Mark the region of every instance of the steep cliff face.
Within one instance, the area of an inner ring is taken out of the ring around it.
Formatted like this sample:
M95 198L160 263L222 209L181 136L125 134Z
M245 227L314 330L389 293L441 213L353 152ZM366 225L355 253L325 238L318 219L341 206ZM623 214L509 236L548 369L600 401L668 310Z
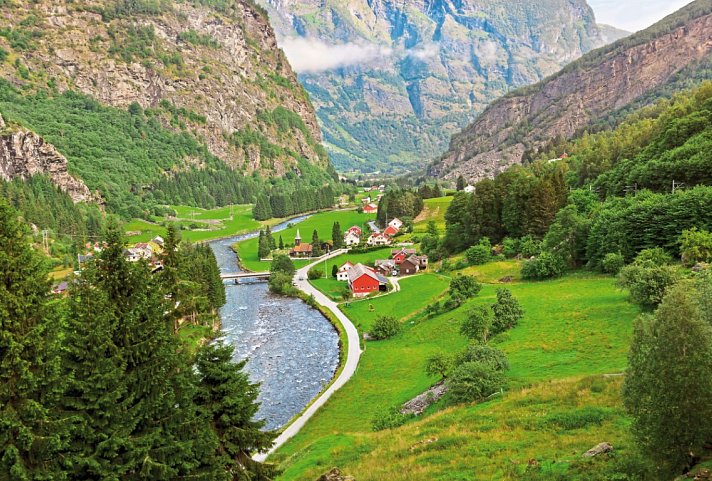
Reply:
M321 135L312 106L281 51L277 48L275 36L264 13L247 0L216 2L187 1L177 2L134 0L72 1L14 0L0 4L3 21L0 37L0 48L11 53L11 57L0 56L0 75L17 85L63 91L70 89L90 95L105 105L126 108L134 103L157 112L165 125L194 134L205 142L210 151L232 167L247 174L256 171L268 176L279 176L288 171L298 171L297 162L303 158L323 168L329 164L320 142ZM289 118L287 126L273 115L278 107L281 116Z
M464 126L491 101L513 88L538 81L584 53L605 43L604 37L595 22L593 12L584 0L540 0L533 2L509 0L419 0L406 2L391 0L261 0L268 10L283 47L289 52L298 46L302 57L309 57L309 46L313 44L315 53L323 43L331 47L326 53L334 57L344 57L343 62L334 61L331 69L320 70L325 63L315 59L299 73L317 108L327 145L338 167L388 170L427 161L444 149L451 134Z
M537 85L513 93L492 104L474 123L453 137L448 152L431 169L433 174L452 179L462 174L471 181L491 177L513 164L521 162L526 151L535 150L558 136L568 138L595 122L634 102L670 81L685 68L694 71L696 65L708 62L712 53L712 0L698 0L649 29L622 40L611 46L589 54L565 68L559 73Z
M0 180L10 181L17 178L24 180L38 174L47 175L61 190L69 195L75 203L79 202L98 201L98 197L93 195L85 184L68 173L67 159L59 153L52 145L47 143L39 136L32 132L23 129L8 127L0 115Z

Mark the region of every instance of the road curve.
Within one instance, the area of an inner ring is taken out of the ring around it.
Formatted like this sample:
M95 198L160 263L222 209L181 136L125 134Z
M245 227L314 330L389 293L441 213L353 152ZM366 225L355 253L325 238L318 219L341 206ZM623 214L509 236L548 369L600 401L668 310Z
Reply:
M277 437L271 449L264 453L260 453L253 456L254 461L263 462L271 454L299 432L311 417L323 406L333 393L346 384L356 371L361 354L359 334L355 326L340 310L337 304L311 285L307 279L307 273L309 269L330 258L343 254L346 250L338 250L298 270L295 276L295 284L297 288L308 295L313 296L317 303L327 308L334 314L341 324L347 336L348 342L348 348L345 366L335 381L295 420Z

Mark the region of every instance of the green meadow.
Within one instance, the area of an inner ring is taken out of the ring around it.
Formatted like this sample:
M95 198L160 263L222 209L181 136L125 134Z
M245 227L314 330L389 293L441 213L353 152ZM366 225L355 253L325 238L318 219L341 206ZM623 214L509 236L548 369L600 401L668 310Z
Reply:
M339 221L342 232L355 224L365 230L368 221L375 219L375 215L360 214L355 210L338 210L314 214L306 220L273 235L278 243L280 235L285 245L293 245L298 229L304 243L311 243L313 230L317 230L320 240L331 240L333 223ZM236 248L243 267L256 272L269 270L270 263L260 261L257 254L258 250L258 239L254 238L237 243ZM311 261L295 261L296 267L302 267Z
M447 196L445 197L433 198L424 200L424 208L420 215L415 220L413 228L413 233L425 233L429 222L434 221L439 230L443 232L445 228L445 214L454 197L450 196Z
M613 278L581 272L557 280L532 283L514 282L508 285L527 313L518 326L492 340L491 344L507 353L511 367L509 392L502 397L479 405L452 407L438 413L439 405L428 411L435 413L388 432L372 433L371 421L380 411L403 404L436 382L423 372L427 357L439 351L454 353L466 346L466 339L458 333L462 321L473 306L494 303L498 279L505 273L517 270L517 262L512 261L475 267L486 283L478 296L459 308L428 319L422 311L429 304L446 293L449 279L432 273L402 279L402 291L374 299L350 303L342 308L362 332L368 330L377 315L394 315L404 323L404 332L387 341L367 342L358 371L351 381L331 398L299 434L279 450L274 458L285 470L279 480L313 480L333 465L362 480L392 479L411 480L518 479L511 473L504 477L504 469L520 469L519 463L534 458L555 462L563 456L589 448L601 441L628 442L618 391L619 378L601 378L605 374L618 374L624 369L633 323L638 311L615 286ZM544 426L541 420L549 416L572 417L565 430ZM593 419L586 429L571 428L580 419ZM499 454L494 462L490 454L501 451L510 452L514 462ZM428 442L420 451L412 446ZM387 438L387 447L379 442Z

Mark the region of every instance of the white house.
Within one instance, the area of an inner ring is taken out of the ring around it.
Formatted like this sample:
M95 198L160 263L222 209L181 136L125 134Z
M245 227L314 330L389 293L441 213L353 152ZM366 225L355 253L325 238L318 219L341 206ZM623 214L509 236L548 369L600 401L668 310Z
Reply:
M353 264L348 261L340 267L337 272L337 280L340 281L348 281L348 274L349 270L353 267Z
M371 246L377 246L390 245L392 242L388 236L381 233L372 233L368 240L367 244Z
M464 192L467 193L472 193L476 192L476 187L471 185L467 185L464 189Z
M355 231L349 230L344 237L344 245L348 247L351 246L360 244L360 239L359 235L357 235Z
M388 225L399 231L403 225L403 223L400 219L396 218L394 218L394 219L390 221Z

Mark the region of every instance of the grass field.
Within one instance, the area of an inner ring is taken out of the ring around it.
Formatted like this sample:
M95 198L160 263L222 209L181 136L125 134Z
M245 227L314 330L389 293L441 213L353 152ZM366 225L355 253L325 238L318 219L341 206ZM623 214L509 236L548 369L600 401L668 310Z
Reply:
M610 432L622 437L624 420L618 413L620 403L614 388L604 396L599 392L582 393L576 384L581 377L619 372L624 369L633 320L639 311L626 301L626 295L616 289L612 278L581 273L557 280L535 283L514 283L508 286L524 307L525 317L516 328L493 340L493 345L506 352L510 361L510 393L502 399L472 407L457 407L388 433L370 433L371 420L381 410L401 404L427 389L436 380L423 373L426 358L437 351L456 352L467 344L459 332L460 323L474 305L494 303L497 284L486 284L477 298L456 310L428 319L420 315L409 317L434 299L437 288L422 288L428 277L418 276L402 280L403 291L378 299L354 303L343 311L363 329L367 329L378 313L396 313L399 318L410 318L403 333L388 341L368 342L357 374L329 402L295 438L278 451L276 458L286 470L279 480L312 480L332 466L342 467L359 479L431 480L500 479L508 456L496 455L496 462L491 459L494 452L511 453L518 461L546 457L553 462L564 453L590 447L603 440L600 436ZM555 412L565 416L598 402L612 418L583 433L561 433L554 431L539 439L537 434L543 418ZM493 278L514 268L514 263L481 267ZM421 455L410 449L415 442L434 437L439 439ZM516 425L508 425L513 406L520 406ZM382 447L379 440L386 437L394 444ZM455 434L459 429L469 433L464 440ZM410 469L403 468L405 462L415 463ZM604 440L617 442L612 434ZM472 469L481 462L486 468ZM487 431L498 431L491 438ZM443 279L442 291L448 286Z
M424 208L420 215L415 220L413 228L413 233L426 233L428 221L435 221L436 224L441 233L445 231L445 213L453 199L452 195L446 197L434 198L424 200Z
M333 211L318 213L306 220L274 235L276 241L281 236L286 245L293 245L295 236L299 229L303 243L310 243L313 231L317 230L320 240L332 240L332 224L338 220L343 231L354 225L358 225L365 229L367 222L374 219L376 215L360 214L355 210L345 210L343 211ZM252 271L258 271L269 270L269 262L263 262L259 260L257 255L258 247L258 239L254 238L238 243L237 248L242 265ZM301 267L309 263L309 261L296 261L295 266Z
M239 205L223 207L209 210L186 206L171 206L176 212L178 221L172 221L182 227L181 234L183 239L192 242L206 241L228 236L241 234L259 229L264 225L272 225L280 219L272 219L263 223L256 221L252 218L252 205ZM143 220L136 219L124 225L124 232L139 232L139 234L128 236L129 243L145 242L158 235L164 236L166 229L160 222L169 220L164 218L157 218L154 224ZM198 225L198 229L189 229L192 224Z

